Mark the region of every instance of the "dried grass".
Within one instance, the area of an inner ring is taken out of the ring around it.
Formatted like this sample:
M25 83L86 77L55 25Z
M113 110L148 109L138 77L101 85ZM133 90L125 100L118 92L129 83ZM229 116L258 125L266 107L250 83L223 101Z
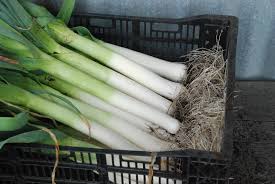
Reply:
M223 51L219 45L218 46L216 46L211 49L199 49L191 51L185 58L187 59L188 71L188 77L186 83L186 88L173 103L171 109L173 109L170 115L172 115L181 121L181 126L179 131L176 135L172 135L157 133L158 136L173 143L178 147L185 150L187 148L219 152L221 149L221 144L223 135L225 107L225 91L226 86L225 79L226 78L225 61L223 57Z

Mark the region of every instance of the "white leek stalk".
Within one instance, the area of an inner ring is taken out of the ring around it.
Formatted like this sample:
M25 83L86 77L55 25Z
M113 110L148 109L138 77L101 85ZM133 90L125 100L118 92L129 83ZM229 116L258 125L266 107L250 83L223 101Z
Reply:
M52 100L63 106L70 108L70 105L60 99L60 97L66 99L72 103L80 112L82 114L86 117L101 124L106 127L115 131L141 148L146 151L151 151L155 152L160 151L165 151L169 150L170 144L161 140L138 128L134 126L130 123L114 115L100 110L85 103L72 98L66 96L51 88L47 86L43 85L42 88L47 91L58 96L58 98L45 94L43 96L50 100Z
M136 146L126 139L118 134L107 128L91 121L68 109L53 102L46 100L23 89L10 84L0 84L0 100L2 100L13 104L20 105L42 114L53 118L60 122L61 122L95 139L109 147L114 149L131 150L142 150Z
M100 98L110 104L125 111L129 112L144 119L157 125L165 129L169 132L173 134L177 132L179 128L179 121L172 117L167 114L161 112L135 99L130 97L126 98L121 93L112 91L107 91L103 89L101 85L95 86L95 85L90 87L96 92L90 93ZM40 77L41 82L46 84L69 96L83 100L86 103L90 103L86 97L87 96L82 96L84 90L74 87L67 82L51 76L45 76Z
M119 54L126 57L140 65L141 65L154 72L170 80L179 82L185 80L187 76L187 66L181 63L170 62L154 57L144 54L127 48L121 47L110 43L102 42L104 41L99 41L97 42L101 44L105 47L108 48L113 51L118 53Z

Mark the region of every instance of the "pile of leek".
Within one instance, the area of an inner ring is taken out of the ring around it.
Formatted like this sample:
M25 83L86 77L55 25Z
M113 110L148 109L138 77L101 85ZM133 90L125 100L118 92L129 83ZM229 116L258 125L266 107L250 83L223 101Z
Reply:
M172 134L176 134L180 127L179 121L167 114L172 102L179 94L184 87L180 82L186 77L186 65L172 63L124 48L107 43L93 37L85 28L81 27L70 29L66 24L73 8L74 1L65 1L59 14L56 18L44 7L25 0L0 0L0 59L0 100L49 117L78 131L96 140L110 148L117 149L155 151L162 151L170 149L171 144L156 137L152 132L156 129L161 128Z

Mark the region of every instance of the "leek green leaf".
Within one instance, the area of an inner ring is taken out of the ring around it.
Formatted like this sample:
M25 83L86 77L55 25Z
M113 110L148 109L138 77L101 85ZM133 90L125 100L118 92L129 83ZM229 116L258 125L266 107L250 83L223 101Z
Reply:
M76 32L80 35L92 40L92 41L96 41L95 42L99 40L93 36L88 29L82 26L76 26L78 27L73 27L72 30Z
M29 118L29 114L24 112L18 114L14 117L0 117L0 131L14 131L19 129L25 126L28 122Z
M75 0L63 0L63 3L59 12L57 16L57 18L61 19L62 20L67 24L68 24L74 9L75 4Z
M0 142L0 150L5 144L12 143L42 143L52 139L48 133L42 130L35 130L33 131L26 132L16 135L12 136L5 140ZM50 129L51 132L56 136L57 140L62 140L67 137L68 137L67 135L55 129Z

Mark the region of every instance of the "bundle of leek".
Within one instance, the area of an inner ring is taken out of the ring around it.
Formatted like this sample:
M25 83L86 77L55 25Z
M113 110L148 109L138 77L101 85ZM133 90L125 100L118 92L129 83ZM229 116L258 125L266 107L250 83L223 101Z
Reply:
M150 133L157 128L161 128L172 134L176 134L180 126L179 121L167 113L171 104L171 100L175 99L184 87L178 82L184 79L186 75L186 67L182 64L174 64L124 48L103 42L95 38L84 28L78 27L72 30L66 26L73 9L74 1L65 1L59 14L55 17L43 7L24 0L0 0L0 55L3 56L0 68L1 81L0 86L0 100L45 115L93 138L110 148L119 149L155 151L169 150L171 144L158 138ZM73 30L79 33L87 32L86 35L77 34ZM26 73L19 72L18 68Z

